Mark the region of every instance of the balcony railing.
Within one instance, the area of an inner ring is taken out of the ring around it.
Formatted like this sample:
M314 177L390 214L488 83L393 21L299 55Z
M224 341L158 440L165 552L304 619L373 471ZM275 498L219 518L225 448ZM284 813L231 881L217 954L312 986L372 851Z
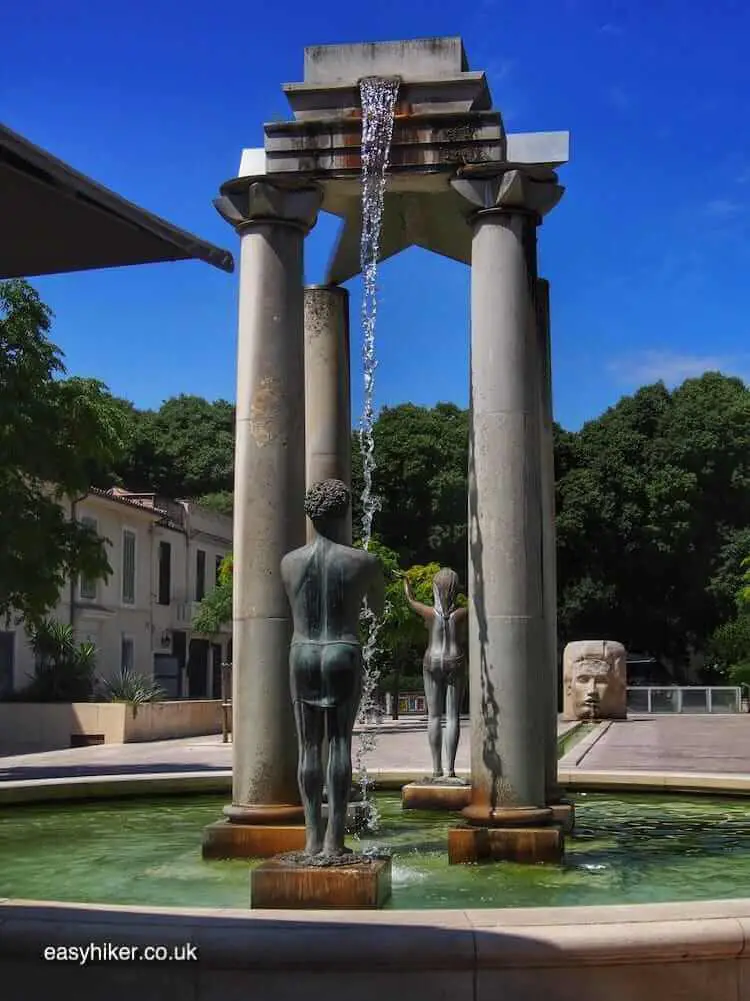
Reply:
M627 708L629 713L640 714L729 714L743 712L742 692L740 687L707 686L673 687L652 687L627 687Z

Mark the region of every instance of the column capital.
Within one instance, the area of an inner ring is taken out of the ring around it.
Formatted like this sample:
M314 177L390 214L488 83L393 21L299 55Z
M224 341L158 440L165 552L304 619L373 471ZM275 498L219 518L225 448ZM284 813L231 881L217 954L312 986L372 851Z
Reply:
M452 188L473 206L475 212L495 211L531 215L538 223L561 199L565 189L558 183L556 174L550 170L541 178L519 169L515 168L501 171L489 176L458 176L451 181Z
M307 233L315 224L323 198L323 191L316 183L294 184L273 181L265 177L241 177L230 180L221 186L220 195L213 203L220 215L239 232L257 223L267 223L291 226Z

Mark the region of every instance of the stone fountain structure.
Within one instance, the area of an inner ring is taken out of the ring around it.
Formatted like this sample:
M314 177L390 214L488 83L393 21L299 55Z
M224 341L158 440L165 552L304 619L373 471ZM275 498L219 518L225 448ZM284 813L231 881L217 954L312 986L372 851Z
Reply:
M451 832L450 861L488 857L555 859L562 853L560 794L557 785L557 702L554 506L548 283L537 275L537 228L564 193L555 171L568 160L568 133L507 134L482 72L471 72L460 38L433 38L389 43L319 46L305 49L303 82L283 85L294 117L288 122L266 124L264 148L243 151L239 175L223 185L215 206L241 237L234 548L234 797L223 821L206 831L204 855L267 856L304 847L288 669L291 617L279 569L282 557L306 542L303 500L306 486L328 477L350 482L349 299L340 284L359 272L361 137L360 78L399 78L380 251L383 260L414 244L471 266L471 424L469 474L469 652L471 724L471 802L464 812L468 824ZM303 288L303 242L321 210L344 220L326 284Z

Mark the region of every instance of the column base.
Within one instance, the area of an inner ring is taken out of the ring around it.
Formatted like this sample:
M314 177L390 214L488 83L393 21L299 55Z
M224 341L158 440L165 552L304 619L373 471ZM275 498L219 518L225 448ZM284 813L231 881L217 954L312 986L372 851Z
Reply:
M462 810L470 804L472 791L468 783L458 782L443 784L436 780L428 780L424 782L408 783L402 787L402 810L416 810L458 812Z
M306 837L304 825L285 824L258 824L234 823L229 820L222 820L206 826L203 831L202 850L202 858L207 859L250 858L269 858L280 853L304 850Z
M552 823L552 810L548 807L520 807L506 806L494 807L484 803L471 803L461 811L468 823L474 826L487 828L530 827L542 827Z
M575 825L575 809L574 804L564 801L560 801L562 802L549 804L552 814L552 819L553 823L559 825L565 834L571 834Z
M448 832L448 848L449 864L462 864L486 861L511 861L528 864L561 862L564 851L564 840L562 830L557 826L523 827L488 827L455 827Z
M352 856L343 865L307 865L282 856L262 863L251 872L251 907L261 909L376 909L382 907L391 896L391 859L372 859L362 856Z

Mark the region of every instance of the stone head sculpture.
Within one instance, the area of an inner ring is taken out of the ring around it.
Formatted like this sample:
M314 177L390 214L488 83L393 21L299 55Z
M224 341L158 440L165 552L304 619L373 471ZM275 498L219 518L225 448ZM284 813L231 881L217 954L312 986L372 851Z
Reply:
M626 650L620 643L608 640L588 640L569 643L565 648L563 656L564 718L569 719L625 719L627 715L626 698L627 677L626 672Z

